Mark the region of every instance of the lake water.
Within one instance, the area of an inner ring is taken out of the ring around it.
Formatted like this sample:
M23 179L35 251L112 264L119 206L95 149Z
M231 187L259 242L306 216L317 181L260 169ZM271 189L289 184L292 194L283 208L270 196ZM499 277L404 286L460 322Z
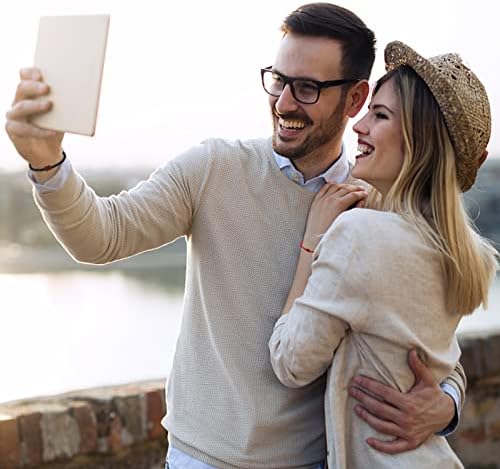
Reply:
M182 289L176 288L170 290L114 272L104 273L66 272L59 274L0 274L2 304L0 315L0 402L27 397L63 392L67 390L168 376L181 320Z
M181 320L182 300L182 278L170 283L166 288L163 279L153 274L148 278L127 276L118 272L73 272L38 274L0 274L1 305L0 310L0 402L28 397L58 393L69 390L146 379L160 378L168 375L172 361ZM475 331L500 330L500 279L497 279L490 296L490 307L487 312L479 311L463 319L459 329L461 333Z

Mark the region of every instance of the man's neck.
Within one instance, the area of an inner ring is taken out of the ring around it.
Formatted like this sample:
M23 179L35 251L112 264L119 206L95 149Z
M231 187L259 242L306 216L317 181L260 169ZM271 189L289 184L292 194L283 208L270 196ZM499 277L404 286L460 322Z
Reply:
M322 158L314 157L314 155L307 155L306 157L296 160L292 160L292 163L297 170L303 175L305 181L309 180L322 174L325 172L338 162L342 154L342 145L337 149L336 153L331 153L337 155L335 158L326 160Z

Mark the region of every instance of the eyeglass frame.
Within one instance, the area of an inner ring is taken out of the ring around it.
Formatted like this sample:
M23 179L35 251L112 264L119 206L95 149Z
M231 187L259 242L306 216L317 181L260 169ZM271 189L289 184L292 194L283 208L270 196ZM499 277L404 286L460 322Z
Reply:
M274 97L280 97L287 85L289 85L293 98L301 104L314 104L318 102L322 89L362 81L359 79L344 79L321 81L303 77L290 77L272 69L272 65L261 69L261 79L262 85L266 93ZM295 94L294 81L304 81L312 83L317 86L317 97L315 101L311 102L304 102L297 98ZM271 94L266 88L264 82L264 75L269 72L277 75L284 81L284 85L279 95Z

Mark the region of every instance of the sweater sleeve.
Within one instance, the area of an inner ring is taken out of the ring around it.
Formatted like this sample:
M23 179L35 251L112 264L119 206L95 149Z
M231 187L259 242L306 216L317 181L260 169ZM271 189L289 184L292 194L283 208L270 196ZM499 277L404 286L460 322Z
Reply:
M323 374L331 364L336 349L345 335L348 329L356 329L361 326L363 314L364 295L362 291L362 281L357 281L364 276L363 267L360 263L359 239L356 228L347 221L339 218L325 235L318 247L310 276L303 295L296 299L289 313L283 316L277 321L269 343L271 362L276 375L283 384L290 387L305 386Z
M77 172L71 168L63 187L55 191L47 192L35 191L34 196L44 219L56 238L77 261L98 264L102 264L125 258L163 245L189 233L193 217L204 181L204 167L207 163L206 150L202 144L173 159L155 171L149 178L130 190L107 197L99 197Z

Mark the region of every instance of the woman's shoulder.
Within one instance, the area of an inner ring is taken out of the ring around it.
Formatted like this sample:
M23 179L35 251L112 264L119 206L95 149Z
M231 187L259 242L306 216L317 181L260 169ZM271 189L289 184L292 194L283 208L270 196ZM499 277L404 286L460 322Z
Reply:
M404 218L396 213L365 208L354 208L344 212L338 216L332 226L339 225L341 226L348 225L352 228L360 229L364 232L369 232L374 230L387 229L393 229L397 226L405 227L408 224Z
M343 213L337 218L325 235L322 241L324 245L328 245L332 249L340 246L353 252L363 253L366 259L380 264L398 262L424 262L431 263L440 260L440 254L429 242L415 223L411 223L401 215L391 212L363 208L361 209L353 209Z
M390 212L364 208L354 208L339 215L325 235L326 238L344 238L351 244L357 240L360 242L369 242L371 246L378 244L383 244L392 240L396 240L400 241L405 238L419 238L420 236L417 228L411 224L400 215Z

